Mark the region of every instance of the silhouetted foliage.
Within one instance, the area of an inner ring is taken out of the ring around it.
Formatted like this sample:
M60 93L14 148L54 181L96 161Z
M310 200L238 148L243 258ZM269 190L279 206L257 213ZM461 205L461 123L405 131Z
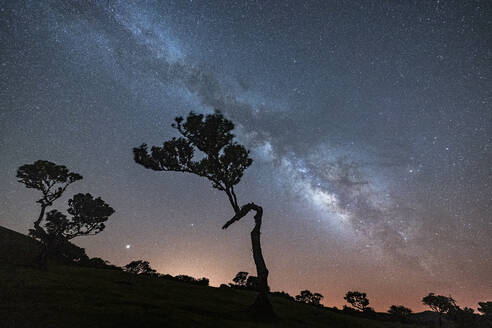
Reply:
M214 114L204 115L190 112L185 121L182 117L176 117L172 127L176 129L181 136L164 142L162 147L153 146L150 151L145 143L133 150L135 162L147 168L157 171L170 171L191 173L205 178L211 181L213 187L226 193L235 215L221 228L225 229L245 216L251 211L255 212L255 226L251 233L253 256L257 271L259 295L250 310L257 315L266 316L273 316L273 310L268 299L268 270L265 264L261 249L260 234L263 209L254 203L249 203L240 207L234 188L240 181L245 170L252 164L252 160L249 156L249 152L246 148L235 141L232 132L234 124L226 118L217 110ZM194 155L199 152L198 160Z
M486 301L488 302L478 302L479 307L478 308L477 310L483 314L487 316L491 316L492 318L492 302L490 301Z
M446 318L455 322L456 326L460 328L477 327L479 319L477 315L475 314L473 309L466 307L462 309L458 306L454 306L456 307L451 308L446 315Z
M155 269L151 268L150 264L148 261L140 260L136 260L131 262L124 266L124 271L137 275L152 276L156 275L157 273Z
M352 307L361 311L365 311L369 304L369 301L367 297L366 293L355 291L348 291L345 296L344 298Z
M398 305L392 305L388 311L389 314L394 318L402 322L407 322L409 318L412 313L412 310L402 305L396 306Z
M323 297L322 295L318 293L314 293L314 294L308 290L304 290L300 292L300 294L295 296L295 300L299 302L305 303L317 306L323 306L319 303Z
M440 295L435 295L434 293L430 293L422 299L422 304L429 306L431 310L439 314L439 327L443 326L442 325L442 316L452 310L456 308L456 304L454 299L450 296L448 297Z
M73 198L68 200L68 207L67 212L72 216L69 218L56 210L49 211L46 216L46 230L49 235L55 235L63 238L69 240L79 236L94 235L104 230L105 226L104 222L114 213L114 209L112 208L99 197L95 198L89 193L84 194L80 193L73 196Z
M245 272L241 271L240 273L239 271L233 279L233 283L234 282L236 286L240 286L245 287L246 285L247 280L248 272Z
M88 260L84 249L76 246L68 241L78 236L97 234L105 228L104 223L115 211L100 198L95 199L89 194L77 194L67 202L69 207L67 211L71 218L56 210L52 210L45 214L46 209L51 206L56 199L60 198L68 186L83 178L77 173L71 172L64 166L47 161L39 160L31 164L25 164L18 168L17 173L18 182L24 183L26 187L40 190L42 197L36 201L41 207L40 214L34 222L34 229L30 229L29 234L45 246L40 253L39 264L44 267L48 254L53 254L66 260L79 262Z
M87 267L89 267L101 269L105 269L122 271L123 269L122 268L112 264L110 262L97 257L87 259L80 262L80 265Z
M188 283L201 286L208 286L209 284L209 279L204 277L197 279L193 277L186 275L178 275L174 277L174 280Z

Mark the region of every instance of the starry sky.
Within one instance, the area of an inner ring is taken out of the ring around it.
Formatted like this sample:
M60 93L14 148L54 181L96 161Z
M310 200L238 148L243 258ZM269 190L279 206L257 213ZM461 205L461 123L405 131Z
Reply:
M169 126L175 116L194 112L211 113L218 108L235 123L237 140L248 147L254 160L237 189L240 204L252 201L264 207L263 250L270 273L270 288L296 294L303 288L325 295L324 305L342 307L346 290L366 291L374 309L385 312L391 304L402 304L416 311L423 310L420 299L430 292L452 295L459 305L476 308L477 301L492 300L492 45L492 2L486 1L34 1L0 1L0 224L25 234L40 211L35 201L40 195L16 182L15 173L18 166L42 159L65 165L85 178L71 186L53 207L65 211L67 198L80 191L104 198L116 211L100 235L73 239L89 253L121 266L135 259L146 259L161 273L210 277L212 286L229 282L239 270L255 273L249 235L254 223L249 217L223 231L219 228L234 215L226 196L201 178L179 173L149 171L133 162L132 148L144 143L157 146L177 133Z

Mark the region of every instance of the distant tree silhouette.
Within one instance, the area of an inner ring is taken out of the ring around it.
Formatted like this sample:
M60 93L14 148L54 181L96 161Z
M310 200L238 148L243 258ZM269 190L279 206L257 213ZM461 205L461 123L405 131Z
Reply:
M394 317L396 319L402 322L404 322L408 319L412 312L412 310L402 305L396 306L398 305L392 305L388 311L388 313Z
M224 192L227 196L235 214L222 228L225 229L235 222L246 216L250 211L254 211L255 225L251 233L253 256L257 272L259 294L250 309L255 315L266 316L275 316L268 298L268 271L262 253L260 239L263 208L253 202L240 206L235 191L234 186L240 182L244 172L252 163L249 152L246 148L235 141L232 132L234 125L231 121L227 119L217 110L214 114L204 115L190 112L185 121L182 117L176 117L173 126L181 136L164 142L162 147L153 147L149 150L145 144L133 149L135 162L147 168L157 171L170 171L191 173L209 180L214 188ZM195 152L200 152L199 158L195 160L194 156Z
M458 306L454 306L456 307L451 308L446 315L446 318L454 322L458 328L477 327L478 321L477 315L475 314L473 309L466 307L462 309Z
M247 280L248 272L239 271L236 275L232 280L235 284L237 286L245 287L246 285Z
M492 302L490 301L486 301L488 302L478 302L479 307L478 308L477 310L486 316L488 316L492 317Z
M27 164L18 168L17 173L18 181L25 184L27 188L33 188L41 191L42 197L37 201L41 206L40 214L34 224L34 229L29 230L30 235L41 242L43 246L39 260L41 266L45 265L47 254L52 253L71 261L88 260L83 249L68 242L74 238L80 236L97 234L106 228L104 223L115 211L99 197L94 199L91 194L75 194L68 202L68 212L70 218L55 209L45 213L46 209L57 199L61 197L63 193L70 184L82 179L81 175L71 172L64 166L47 161L39 160L31 164Z
M136 260L131 262L124 266L124 271L134 274L139 275L149 276L153 276L157 274L156 270L151 268L150 264L148 261L142 260Z
M422 304L429 306L431 310L439 314L439 327L443 326L442 325L442 316L452 310L456 308L456 304L454 299L450 296L448 297L440 295L435 295L434 293L430 293L422 299Z
M300 292L300 294L295 296L295 300L299 302L305 303L317 306L321 306L320 302L323 297L322 295L318 293L314 293L314 295L311 291L307 290L304 290Z
M187 275L178 275L174 277L174 280L181 281L179 282L184 282L196 285L207 286L209 285L209 279L204 277L198 279Z
M345 296L344 298L352 307L361 311L365 311L368 307L369 303L369 299L367 297L366 293L362 292L363 293L356 291L348 291Z

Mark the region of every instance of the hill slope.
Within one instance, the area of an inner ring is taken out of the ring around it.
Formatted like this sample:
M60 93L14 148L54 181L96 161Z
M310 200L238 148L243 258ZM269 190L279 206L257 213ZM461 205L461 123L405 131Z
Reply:
M39 243L30 237L0 226L0 266L9 264L14 265L30 265L39 253L40 247Z
M164 279L140 277L119 271L53 264L46 270L41 271L17 264L24 263L30 256L25 250L36 246L31 240L7 229L0 229L1 247L0 258L6 258L5 249L12 252L0 267L0 327L7 327L173 327L349 327L353 328L390 327L404 327L398 323L358 318L328 310L294 302L278 297L272 297L272 302L279 317L275 322L267 323L254 322L244 310L254 301L255 293L250 291L200 286ZM14 260L16 246L22 251L17 253L20 259ZM9 246L6 235L13 244Z

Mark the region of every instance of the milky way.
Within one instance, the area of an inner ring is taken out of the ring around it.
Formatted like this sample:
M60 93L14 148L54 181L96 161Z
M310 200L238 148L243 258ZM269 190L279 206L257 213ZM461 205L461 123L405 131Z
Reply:
M54 206L62 211L70 194L81 191L100 195L117 210L101 235L73 241L86 248L88 253L121 265L138 258L145 258L162 273L208 276L215 285L229 281L237 271L255 272L250 253L248 221L224 233L219 228L233 215L225 197L199 178L173 173L161 174L144 170L133 162L131 149L143 143L158 144L175 134L170 127L173 117L191 112L211 113L217 108L236 123L236 137L250 149L254 161L237 190L240 202L254 201L266 208L263 241L273 289L296 293L305 288L325 294L325 305L341 305L347 289L364 289L378 311L398 302L420 310L420 298L429 292L452 294L459 304L476 307L476 302L492 298L492 47L492 14L490 1L373 2L359 1L265 2L143 1L133 2L1 1L0 102L0 164L1 224L25 234L36 215L35 193L16 182L15 171L18 166L41 158L63 164L85 176Z

